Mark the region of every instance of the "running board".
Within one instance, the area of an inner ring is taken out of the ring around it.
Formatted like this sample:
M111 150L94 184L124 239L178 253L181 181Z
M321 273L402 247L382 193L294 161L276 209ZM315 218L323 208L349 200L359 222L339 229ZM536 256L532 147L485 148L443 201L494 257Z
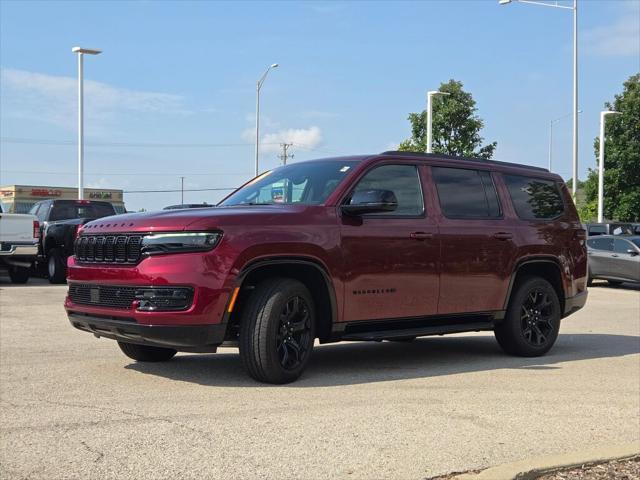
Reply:
M424 336L439 335L468 332L487 331L494 329L494 323L490 321L484 321L480 322L475 322L455 324L428 326L424 326L404 329L346 333L340 339L344 341L377 341L399 339Z

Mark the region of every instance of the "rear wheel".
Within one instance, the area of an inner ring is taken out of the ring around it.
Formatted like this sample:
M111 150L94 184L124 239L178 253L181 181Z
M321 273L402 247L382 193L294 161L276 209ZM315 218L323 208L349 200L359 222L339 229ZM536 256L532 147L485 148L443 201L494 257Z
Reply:
M504 351L509 354L528 357L541 356L550 350L557 338L559 330L561 315L560 302L554 289L549 282L539 277L528 277L519 282L511 297L505 318L495 329L495 335L498 342Z
M614 280L607 280L608 284L611 286L618 286L622 284L623 283L622 281Z
M30 274L30 268L26 267L11 266L9 269L9 276L12 283L17 284L24 284L28 281Z
M593 278L590 268L588 271L587 281L587 285L588 287L592 286L593 282Z
M66 283L66 259L62 252L59 248L52 248L49 252L47 259L48 276L50 283L57 284Z
M137 361L148 362L159 362L168 361L176 355L177 351L173 349L145 345L141 345L122 342L118 342L118 344L123 353L129 357Z
M307 288L300 281L284 278L267 279L257 286L247 302L241 322L239 344L240 354L243 365L251 377L262 382L280 384L291 382L297 379L307 365L313 349L315 326L315 317L313 300Z

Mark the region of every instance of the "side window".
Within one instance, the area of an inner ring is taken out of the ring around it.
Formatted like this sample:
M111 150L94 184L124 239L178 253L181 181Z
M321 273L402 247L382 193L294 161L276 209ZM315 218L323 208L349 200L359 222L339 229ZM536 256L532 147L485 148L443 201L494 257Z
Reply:
M496 190L489 172L467 169L440 167L432 167L433 176L437 191L441 208L445 216L451 218L501 218L501 212Z
M392 191L395 194L398 204L396 211L372 214L375 216L421 216L424 212L424 202L420 180L416 166L410 165L384 165L373 169L369 172L359 181L354 190L354 192L376 189Z
M626 240L616 238L614 241L613 251L616 253L622 253L626 254L628 249L629 250L634 248L633 247L631 243Z
M47 201L40 204L38 211L36 215L38 218L40 222L44 222L46 220L49 209L51 205L51 201Z
M588 246L596 250L611 251L613 250L613 238L592 238L587 241Z
M603 235L607 233L606 231L606 227L602 226L589 226L588 228L589 236Z
M553 219L559 217L564 211L564 204L561 195L555 182L548 180L527 177L514 175L503 175L506 184L510 194L513 204L518 216L522 219L528 220L541 219Z

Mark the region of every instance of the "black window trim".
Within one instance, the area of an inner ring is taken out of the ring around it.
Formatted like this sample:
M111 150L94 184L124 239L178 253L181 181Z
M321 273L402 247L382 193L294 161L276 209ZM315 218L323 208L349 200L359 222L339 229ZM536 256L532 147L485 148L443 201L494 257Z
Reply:
M438 206L443 217L452 220L462 220L469 221L478 220L482 221L491 220L504 220L504 212L499 194L493 176L494 171L489 169L483 169L464 166L464 167L440 165L430 165L432 182L438 199ZM489 206L487 195L486 186L482 178L479 174L480 171L488 172L495 192L500 214L499 216L473 217L470 216L446 215L442 207L442 203L433 172L433 168L445 168L461 170L469 170L477 172L482 186L487 204Z
M563 217L567 214L567 205L562 190L562 184L556 180L540 177L533 175L525 175L517 173L500 172L503 177L502 179L505 185L513 210L517 217L519 219L526 222L546 223L557 220ZM563 211L555 217L536 218L523 218L518 213L510 191L504 176L509 176L515 176L548 182L552 182L556 188L563 206Z
M415 168L417 174L422 200L422 215L396 215L364 214L359 217L363 219L423 219L427 218L426 198L424 193L423 178L420 171L423 165L419 163L398 161L389 161L391 162L377 163L372 165L361 173L353 182L352 186L342 198L338 205L338 209L340 209L352 196L356 187L363 178L375 169L387 166L411 166Z

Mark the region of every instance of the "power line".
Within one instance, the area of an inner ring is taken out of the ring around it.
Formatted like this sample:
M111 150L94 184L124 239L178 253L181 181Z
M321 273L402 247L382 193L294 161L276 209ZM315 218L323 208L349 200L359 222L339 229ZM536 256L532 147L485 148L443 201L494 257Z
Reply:
M192 192L215 191L229 191L236 190L238 187L230 187L226 188L216 188L194 189L173 189L151 190L124 190L123 193L164 193L187 192Z

